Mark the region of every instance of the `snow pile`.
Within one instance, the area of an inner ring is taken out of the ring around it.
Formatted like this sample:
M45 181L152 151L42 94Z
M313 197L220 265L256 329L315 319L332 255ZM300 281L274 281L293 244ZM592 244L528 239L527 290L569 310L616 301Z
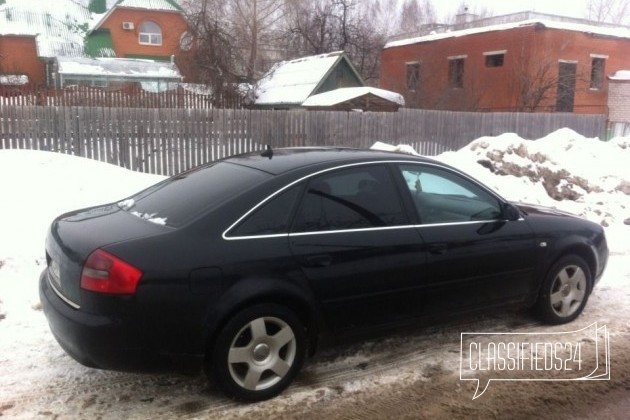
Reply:
M0 261L25 260L32 262L44 256L44 240L48 226L55 217L65 212L84 207L112 202L122 199L162 179L164 177L133 172L116 166L84 158L50 152L22 150L0 150L0 177L3 181L0 211Z
M481 137L457 152L446 152L436 158L472 175L510 200L540 204L566 210L599 223L606 227L622 224L630 218L630 172L627 167L630 160L630 138L617 138L607 142L583 137L569 129L562 129L538 140L526 140L510 133L494 137Z

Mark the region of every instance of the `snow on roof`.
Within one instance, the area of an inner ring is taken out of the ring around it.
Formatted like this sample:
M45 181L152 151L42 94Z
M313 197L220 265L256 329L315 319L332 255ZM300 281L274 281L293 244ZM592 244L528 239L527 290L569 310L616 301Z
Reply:
M54 5L47 1L25 0L6 0L6 4L0 5L0 35L12 35L35 36L38 53L39 57L52 57L60 55L74 56L83 54L83 38L87 28L85 24L90 19L90 14L87 8L72 0L55 0Z
M97 58L73 57L57 57L58 69L58 74L64 77L73 76L100 76L113 78L136 79L167 79L177 81L182 79L181 75L177 67L174 63L148 60L117 58L105 58L101 57Z
M27 75L0 75L0 85L24 85L28 84L29 80Z
M137 8L153 10L165 10L182 11L181 7L173 0L121 0L115 5L122 7Z
M390 48L450 38L502 30L507 30L527 26L531 26L540 24L547 28L581 32L620 38L626 38L630 39L630 28L621 26L617 27L604 27L579 23L567 22L539 19L530 19L519 22L500 24L441 33L430 34L422 36L389 42L383 48Z
M405 102L403 97L398 93L382 89L371 87L350 87L346 88L341 88L311 96L304 101L302 106L307 107L327 107L335 105L370 94L399 105L404 106Z
M609 79L612 80L626 81L630 81L630 70L620 70L609 76Z
M91 32L99 28L103 22L105 22L117 7L130 8L149 10L181 12L184 10L173 0L120 0L105 13L94 16L89 23L89 31Z
M342 50L325 54L312 56L276 63L258 83L256 87L256 97L255 104L301 104L308 98L323 79L342 56Z

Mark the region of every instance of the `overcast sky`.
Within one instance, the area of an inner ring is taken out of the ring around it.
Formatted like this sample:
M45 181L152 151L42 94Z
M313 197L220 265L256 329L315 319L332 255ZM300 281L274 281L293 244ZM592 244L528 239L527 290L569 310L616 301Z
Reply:
M587 0L466 0L472 12L476 9L484 7L494 12L494 15L500 15L530 10L541 12L581 18L585 18ZM443 17L451 14L456 10L463 0L433 0L432 2L438 12L438 16Z

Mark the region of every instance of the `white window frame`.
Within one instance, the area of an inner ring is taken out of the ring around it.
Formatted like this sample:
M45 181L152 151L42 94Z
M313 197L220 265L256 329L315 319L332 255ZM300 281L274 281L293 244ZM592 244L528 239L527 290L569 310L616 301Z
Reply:
M157 23L153 21L148 20L142 22L139 27L138 40L139 44L143 45L162 46L162 29ZM154 25L160 32L148 32L148 30L155 28L147 28L146 25Z

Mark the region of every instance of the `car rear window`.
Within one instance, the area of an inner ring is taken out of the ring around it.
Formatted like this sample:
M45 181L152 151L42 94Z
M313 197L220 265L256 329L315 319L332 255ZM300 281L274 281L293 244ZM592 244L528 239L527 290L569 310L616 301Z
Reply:
M174 227L179 227L224 202L235 195L257 185L264 179L270 175L264 172L247 167L224 162L219 162L214 164L197 168L172 177L118 203L122 209L151 222Z

